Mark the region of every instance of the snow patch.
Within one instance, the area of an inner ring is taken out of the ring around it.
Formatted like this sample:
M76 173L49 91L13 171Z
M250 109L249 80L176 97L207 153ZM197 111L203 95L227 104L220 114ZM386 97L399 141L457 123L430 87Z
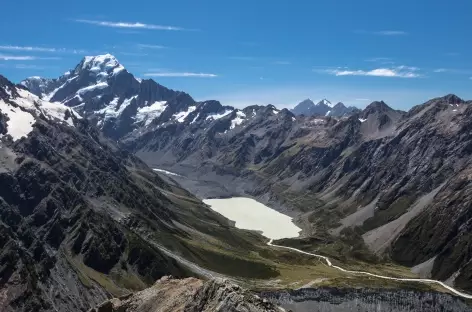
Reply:
M34 116L30 113L26 111L22 111L20 107L15 107L7 103L0 99L0 110L3 114L7 115L9 119L6 123L7 123L7 133L12 137L13 141L20 139L27 136L33 129L32 125L34 124L35 120ZM0 137L4 136L0 134Z
M228 110L220 114L215 114L207 116L206 120L212 119L215 120L222 118L232 113L234 111L230 110Z
M138 109L136 116L136 122L140 122L145 121L145 126L148 126L152 121L153 120L158 117L163 113L167 106L167 101L157 101L149 106L143 107Z
M106 119L110 118L117 117L121 114L128 105L130 105L133 100L137 98L138 95L136 95L132 97L123 101L119 107L118 106L120 98L119 97L115 98L105 107L97 111L95 112L99 114L104 114L104 118Z
M41 100L40 98L25 90L17 88L16 91L20 97L11 98L10 100L19 106L14 106L1 100L0 101L0 110L3 114L7 115L9 119L7 122L7 133L12 137L14 141L27 136L33 129L33 125L36 120L36 116L40 114L44 115L47 119L57 119L62 122L65 122L71 126L74 126L72 118L70 116L66 121L66 112L68 111L75 116L80 119L81 117L71 109L60 103L51 103Z
M182 176L176 173L171 172L166 170L160 169L155 168L155 169L152 170L160 173L163 173L167 175L176 176L182 177Z
M83 88L78 90L77 93L78 95L82 95L89 92L93 91L97 89L103 89L108 87L108 83L104 82L99 82L98 84L89 86Z
M189 106L187 111L180 112L178 113L173 115L176 120L180 123L184 122L186 118L188 115L196 110L196 106Z
M331 112L331 110L329 111L325 114L325 116L329 116Z
M245 113L241 111L237 111L236 113L236 117L231 121L231 124L230 129L234 129L237 126L243 123L246 117L246 115Z
M366 119L359 118L359 121L362 123L368 120Z

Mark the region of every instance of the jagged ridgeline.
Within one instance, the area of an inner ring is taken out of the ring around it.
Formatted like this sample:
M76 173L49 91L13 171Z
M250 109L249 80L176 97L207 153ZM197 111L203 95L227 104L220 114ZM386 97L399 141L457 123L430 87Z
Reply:
M99 227L94 236L71 221L59 224L72 232L62 236L79 256L70 260L85 264L76 274L94 275L91 289L113 288L123 280L139 288L148 270L130 269L129 254L129 242L138 243L157 251L163 259L169 260L168 274L222 274L252 279L256 278L278 280L273 286L280 287L302 282L310 271L329 278L318 286L365 286L368 281L355 278L349 279L321 270L294 268L308 260L266 249L261 236L233 229L226 220L204 208L197 198L229 196L250 196L280 211L290 214L304 231L303 238L285 240L281 243L327 256L345 266L365 271L375 270L387 275L416 276L441 280L465 291L472 291L470 258L470 199L472 192L470 173L472 102L450 95L433 99L406 112L393 109L381 101L375 101L362 110L323 100L316 104L310 100L303 101L295 110L279 109L271 105L236 108L223 105L217 101L195 101L189 94L168 89L153 81L135 78L111 54L85 58L73 69L56 79L30 77L21 83L38 97L43 106L52 101L70 113L59 113L60 124L53 123L44 109L40 118L2 111L0 123L6 154L4 162L8 181L24 177L15 172L31 159L40 163L40 170L56 170L59 183L66 177L66 185L86 198L84 205L91 208L93 218L104 218L118 227L116 236ZM18 116L26 117L32 130L24 134L11 125ZM171 178L153 175L147 166L178 173ZM4 217L9 222L32 222L30 215L19 212L20 217ZM90 238L105 236L114 237L112 246L102 247L103 241ZM105 263L95 268L93 264L100 254L107 255ZM113 270L124 267L130 276L123 278ZM6 102L10 111L29 111ZM97 246L89 257L82 249ZM23 191L28 182L20 182L18 190ZM42 204L48 193L32 204ZM30 195L21 193L20 200L29 200ZM68 213L57 218L64 220L75 214ZM239 270L250 261L250 271ZM95 147L91 151L83 152L83 146ZM20 205L5 200L9 206ZM147 278L146 283L159 274Z
M225 219L209 210L201 201L169 179L162 179L137 157L121 149L73 109L61 104L47 102L0 76L0 117L1 122L0 157L0 311L83 311L112 296L119 296L151 285L162 276L170 274L177 277L198 276L207 277L223 275L244 278L268 279L278 275L276 268L268 261L263 262L247 255L247 250L256 250L265 243L262 237L252 233L237 230Z

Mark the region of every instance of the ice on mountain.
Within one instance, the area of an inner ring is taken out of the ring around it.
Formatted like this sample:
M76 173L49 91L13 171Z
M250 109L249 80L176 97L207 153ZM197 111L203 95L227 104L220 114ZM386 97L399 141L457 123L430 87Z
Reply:
M86 93L90 92L97 89L103 89L108 87L108 83L104 82L100 82L100 83L83 88L78 90L77 93L77 94L82 95Z
M152 121L153 120L158 117L163 113L167 106L167 102L165 101L157 101L149 106L143 107L138 109L136 116L136 122L140 122L145 121L145 126L149 125Z
M8 116L9 120L7 122L7 133L12 137L13 141L20 139L27 136L33 129L32 125L34 124L35 120L34 116L30 113L22 110L18 107L13 106L7 103L0 99L0 111ZM0 138L4 135L0 134Z
M231 124L230 129L234 129L237 126L243 123L246 117L246 115L245 113L241 111L237 111L236 113L236 117L231 121Z
M206 120L212 119L215 120L222 118L232 113L234 111L232 110L226 110L226 111L220 114L214 114L207 116Z
M180 112L176 114L173 115L176 120L180 123L184 122L186 118L188 115L196 110L196 106L189 106L187 110L187 111Z
M118 108L120 98L118 97L114 98L107 106L97 111L96 112L96 113L101 114L103 114L105 119L117 117L122 113L127 106L131 104L133 100L137 99L137 95L136 95L132 97L124 100Z
M17 105L12 105L0 99L0 109L2 113L7 115L9 119L7 122L7 132L12 138L15 141L27 136L33 129L33 125L36 120L36 115L43 115L48 119L57 119L60 121L68 123L70 126L74 126L73 122L71 118L66 119L66 112L68 111L78 118L82 118L71 109L59 103L51 103L43 100L29 92L20 88L16 88L16 92L19 96L9 99Z

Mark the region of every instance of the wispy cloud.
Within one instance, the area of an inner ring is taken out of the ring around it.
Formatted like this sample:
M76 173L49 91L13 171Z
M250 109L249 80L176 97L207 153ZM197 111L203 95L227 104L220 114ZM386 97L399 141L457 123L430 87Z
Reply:
M453 57L462 55L460 53L456 52L449 52L445 54L448 56L452 56Z
M432 70L435 73L447 73L463 75L468 75L472 74L472 70L467 69L463 69L445 68L440 68Z
M356 30L355 33L360 34L381 35L379 36L401 36L408 35L408 33L404 31L398 30L390 30L372 31L360 30Z
M167 47L160 45L144 44L137 44L138 48L145 49L164 49Z
M287 61L276 61L272 64L279 65L291 65L291 62Z
M33 56L29 56L11 55L6 55L0 54L0 60L9 61L28 61L37 59L37 58Z
M399 66L394 68L378 68L370 70L359 70L361 69L353 70L341 68L322 70L322 72L328 73L337 76L362 76L385 77L412 78L417 78L422 76L417 72L419 69L415 67L403 66ZM320 72L320 70L315 70L315 72Z
M364 60L367 62L372 62L385 65L389 64L391 65L395 63L392 58L386 57L373 57L375 58L371 58Z
M144 76L153 77L192 77L207 78L211 78L218 77L218 75L209 73L203 73L183 72L159 72L155 73L145 73Z
M0 54L0 60L7 61L22 61L41 60L57 60L61 58L57 57L41 57L22 55L8 55Z
M14 68L19 69L28 69L43 70L48 68L52 68L54 67L46 66L41 66L29 64L16 64L14 67Z
M356 98L355 101L370 101L370 99L366 98Z
M378 31L373 33L377 35L390 36L400 36L407 35L408 33L404 31L392 30L386 30L382 31Z
M82 54L86 54L87 52L88 51L77 49L72 49L58 48L46 47L24 46L2 45L0 45L0 50L9 51L21 51L36 52L40 52L61 53L65 53Z
M146 56L149 54L144 53L128 52L117 52L117 54L119 54L129 56Z
M170 26L151 24L147 24L139 22L123 22L101 21L97 20L79 19L74 19L75 22L88 24L105 27L119 28L132 29L139 29L160 30L179 31L188 30L183 28L174 26Z
M257 58L249 56L232 56L234 57L230 57L228 58L234 60L247 61L253 61Z

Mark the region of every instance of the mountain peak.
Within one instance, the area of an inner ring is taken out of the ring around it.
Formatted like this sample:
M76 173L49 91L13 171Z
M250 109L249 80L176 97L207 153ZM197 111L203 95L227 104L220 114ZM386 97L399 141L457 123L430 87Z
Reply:
M394 110L383 101L374 101L366 107L364 111L375 112L384 112Z
M323 99L316 104L317 106L320 105L325 105L331 107L333 107L332 103L326 99Z
M111 73L116 74L124 69L124 68L113 55L109 54L103 54L105 55L89 56L84 57L80 64L77 66L76 70L88 70L93 72L97 74L109 74Z
M343 108L345 108L347 107L343 104L345 103L339 102L337 104L332 107L335 108L339 109Z
M315 105L313 101L309 98L308 98L304 100L297 105L298 106L302 105L303 106L311 106Z
M454 94L447 94L447 95L440 98L442 100L447 101L448 104L460 104L466 102L463 99Z

